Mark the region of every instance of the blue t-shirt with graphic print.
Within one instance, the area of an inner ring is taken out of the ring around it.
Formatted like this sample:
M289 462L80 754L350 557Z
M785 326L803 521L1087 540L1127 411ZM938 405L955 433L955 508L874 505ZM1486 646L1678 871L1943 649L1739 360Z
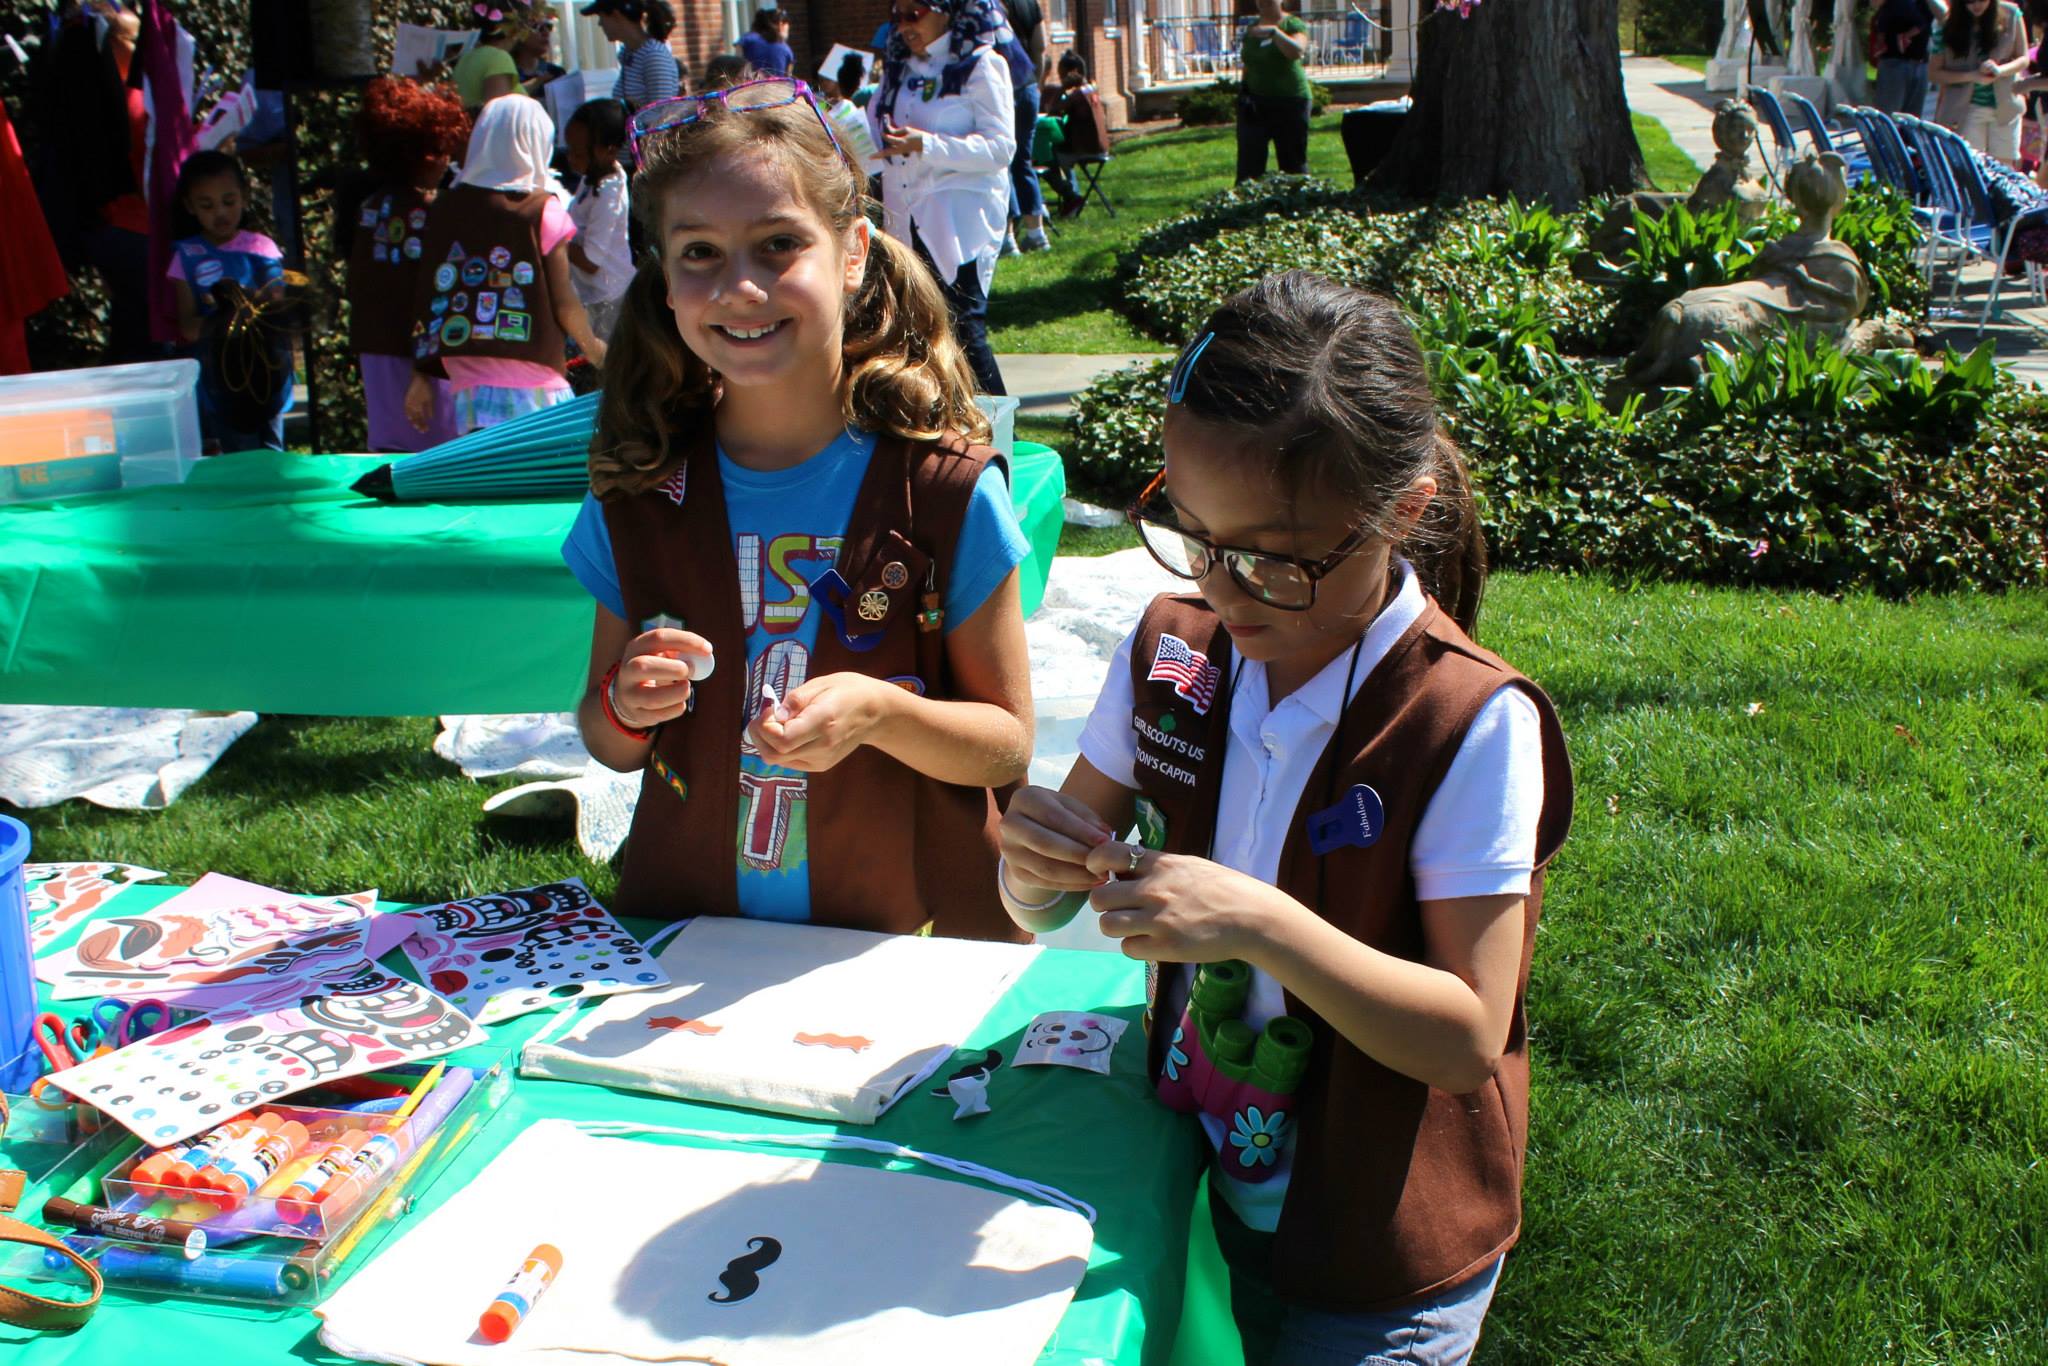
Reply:
M783 697L807 680L820 617L807 586L833 566L876 443L874 435L850 429L818 454L787 470L759 471L740 467L719 450L720 471L739 572L743 624L747 632L748 695L758 697L765 681ZM808 775L765 762L741 736L741 793L737 845L739 905L744 916L806 922L811 913L806 814ZM943 592L948 633L973 614L1030 550L999 469L985 469L972 495ZM588 495L563 547L563 558L582 585L607 610L624 619L625 608L601 503Z

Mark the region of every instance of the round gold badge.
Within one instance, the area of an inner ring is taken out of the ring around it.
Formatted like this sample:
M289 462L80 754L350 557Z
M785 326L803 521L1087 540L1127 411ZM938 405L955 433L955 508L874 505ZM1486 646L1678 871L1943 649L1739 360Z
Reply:
M889 594L880 590L870 590L862 595L858 603L857 610L861 619L868 622L880 622L887 616L890 605Z

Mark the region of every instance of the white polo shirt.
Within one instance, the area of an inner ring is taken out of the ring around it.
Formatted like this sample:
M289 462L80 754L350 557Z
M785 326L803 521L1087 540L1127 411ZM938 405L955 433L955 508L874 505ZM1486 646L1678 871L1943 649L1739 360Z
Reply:
M1306 786L1349 701L1423 610L1425 598L1411 564L1399 559L1400 587L1366 631L1354 666L1348 649L1277 706L1269 702L1267 670L1256 660L1236 666L1212 859L1270 884L1277 883L1282 852ZM1417 825L1408 855L1420 902L1529 892L1544 792L1540 717L1533 701L1520 688L1500 688L1482 707ZM1128 788L1137 789L1129 659L1136 628L1120 645L1079 743L1079 753L1103 775ZM1211 1183L1249 1227L1266 1231L1276 1229L1294 1154L1291 1143L1282 1154L1276 1175L1262 1183L1244 1183L1214 1169ZM1255 969L1243 1020L1256 1031L1287 1009L1279 982ZM1223 1153L1228 1125L1205 1113L1201 1118L1213 1146ZM1194 969L1183 966L1174 991L1161 990L1162 1001L1184 1002Z

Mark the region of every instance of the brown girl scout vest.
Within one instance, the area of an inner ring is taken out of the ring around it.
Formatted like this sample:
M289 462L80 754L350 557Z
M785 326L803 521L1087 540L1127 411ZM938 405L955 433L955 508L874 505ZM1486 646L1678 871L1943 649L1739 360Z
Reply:
M712 676L695 684L692 709L659 729L625 850L615 908L624 914L665 920L700 914L737 915L740 821L773 821L777 814L774 780L751 782L743 795L739 743L761 695L759 671L746 667L739 578L716 451L707 429L674 473L651 490L606 501L605 516L629 624L666 612L712 642L722 657ZM862 746L829 771L808 775L807 822L812 919L815 923L895 933L915 932L928 923L938 935L1013 941L1028 940L1002 909L995 890L997 794L929 779L872 746ZM995 452L957 439L920 447L887 435L878 438L834 566L849 587L839 608L847 638L873 647L856 651L829 617L820 621L808 676L857 671L942 699L951 693L939 604L976 480Z
M519 194L459 185L440 194L427 217L413 319L412 350L416 369L436 377L445 374L441 362L450 356L528 360L565 373L565 340L556 322L538 235L548 195L543 191Z
M350 306L350 350L359 354L412 357L417 283L424 255L430 201L422 191L409 187L375 189L361 202L347 272L347 295Z
M1282 856L1278 886L1345 932L1383 952L1416 961L1424 957L1423 926L1407 856L1416 825L1482 706L1502 684L1521 687L1536 703L1542 720L1545 792L1508 1045L1493 1078L1474 1094L1454 1096L1392 1071L1347 1042L1289 992L1287 1010L1310 1024L1316 1042L1298 1098L1292 1174L1273 1245L1273 1284L1288 1300L1338 1312L1360 1312L1438 1293L1490 1265L1518 1236L1529 1083L1524 1000L1546 866L1566 837L1572 808L1569 760L1551 704L1533 684L1474 643L1432 601L1360 686L1303 792ZM1164 817L1166 849L1206 857L1212 844L1229 722L1231 655L1229 635L1198 597L1162 595L1146 610L1131 653L1138 786ZM1384 827L1370 847L1343 846L1319 858L1310 848L1305 824L1362 782L1375 790L1384 806ZM1148 1012L1153 1076L1174 1021L1157 1028Z

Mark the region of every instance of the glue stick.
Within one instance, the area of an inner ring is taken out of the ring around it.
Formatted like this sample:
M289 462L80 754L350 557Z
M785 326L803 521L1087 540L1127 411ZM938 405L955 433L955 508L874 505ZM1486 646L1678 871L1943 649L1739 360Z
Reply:
M190 1189L200 1170L206 1167L225 1149L259 1130L267 1132L275 1128L279 1122L274 1115L267 1113L259 1117L237 1119L220 1125L190 1147L175 1161L163 1169L157 1184L163 1188L173 1190Z
M494 1344L505 1342L560 1272L562 1261L561 1252L552 1245L543 1243L534 1248L519 1270L481 1315L478 1324L478 1333L487 1341Z
M295 1120L286 1120L253 1145L238 1144L223 1152L211 1166L199 1173L192 1188L198 1197L224 1210L236 1209L246 1196L306 1146L309 1137L305 1124Z
M277 1200L278 1213L288 1222L300 1224L312 1217L319 1192L350 1165L355 1155L370 1138L364 1130L349 1130L320 1151L312 1165L303 1170Z
M312 1199L331 1228L380 1177L402 1159L404 1152L396 1136L388 1132L380 1132L370 1136L352 1156L349 1165L317 1191Z

